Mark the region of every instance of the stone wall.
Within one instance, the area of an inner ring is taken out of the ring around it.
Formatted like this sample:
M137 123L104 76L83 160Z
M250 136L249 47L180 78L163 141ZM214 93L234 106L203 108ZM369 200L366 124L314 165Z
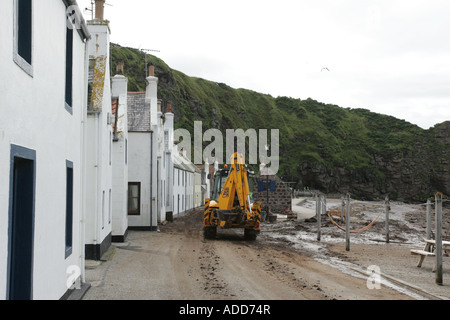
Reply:
M254 191L253 194L253 200L256 202L261 202L263 210L265 210L268 201L269 204L270 212L275 214L292 210L291 201L291 191L288 184L284 182L277 176L272 175L271 177L269 174L268 179L272 181L272 188L268 191L259 191L258 188L260 181L265 181L267 178L265 175L261 176L257 175L253 180Z

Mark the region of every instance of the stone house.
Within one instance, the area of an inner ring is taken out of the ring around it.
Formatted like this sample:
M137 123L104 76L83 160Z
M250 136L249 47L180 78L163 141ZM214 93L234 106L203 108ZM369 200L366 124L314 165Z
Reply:
M289 184L283 181L268 168L264 168L257 173L253 179L253 200L256 202L261 202L262 208L262 213L265 213L266 206L269 205L270 212L275 214L279 213L290 212L292 209L292 192L289 186Z

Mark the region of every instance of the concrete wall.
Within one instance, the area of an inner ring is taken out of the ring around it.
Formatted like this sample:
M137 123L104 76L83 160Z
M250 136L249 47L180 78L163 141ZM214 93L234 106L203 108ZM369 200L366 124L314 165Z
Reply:
M13 61L14 9L15 1L0 1L0 106L2 115L0 121L0 191L0 299L7 299L7 275L9 234L8 234L10 198L10 157L11 145L17 145L36 151L35 170L35 190L33 268L32 299L59 299L67 290L66 281L68 277L67 268L72 265L84 270L83 248L82 203L82 179L83 165L82 161L83 123L86 107L86 83L85 44L76 31L73 38L73 96L72 113L68 112L65 107L65 74L66 8L62 1L39 0L33 2L33 19L32 76L26 73ZM65 259L66 170L66 160L73 162L74 179L73 184L73 244L72 253Z

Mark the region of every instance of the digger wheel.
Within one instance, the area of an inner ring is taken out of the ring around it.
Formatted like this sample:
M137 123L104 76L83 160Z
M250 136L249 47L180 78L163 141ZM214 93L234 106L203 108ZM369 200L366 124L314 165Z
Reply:
M244 231L244 236L245 240L253 241L256 240L257 234L256 230L252 229L247 229L247 227Z
M204 238L207 239L214 239L216 237L217 233L217 227L204 227Z

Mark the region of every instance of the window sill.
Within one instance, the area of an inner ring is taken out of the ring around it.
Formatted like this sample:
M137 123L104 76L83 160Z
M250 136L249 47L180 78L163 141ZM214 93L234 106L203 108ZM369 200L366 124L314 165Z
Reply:
M66 111L72 115L73 115L73 109L69 104L68 105L66 101L65 103L65 107Z
M14 52L13 57L14 62L26 73L31 77L33 78L33 66L31 65L21 57L18 53Z
M72 253L72 247L66 247L65 254L65 258L68 258Z

